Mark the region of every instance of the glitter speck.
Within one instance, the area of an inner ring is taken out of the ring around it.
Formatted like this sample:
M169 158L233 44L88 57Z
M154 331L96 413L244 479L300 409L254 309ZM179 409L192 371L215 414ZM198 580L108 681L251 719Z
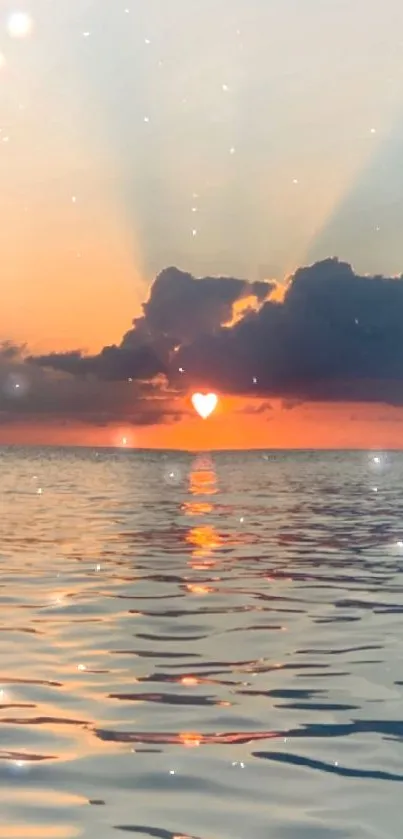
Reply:
M192 231L192 235L194 238L197 234L197 231L198 230L194 229Z
M81 671L85 671L86 669L86 665L82 664L79 664L77 669Z
M145 116L144 118L144 122L146 123L150 123L148 122L150 121L148 116Z

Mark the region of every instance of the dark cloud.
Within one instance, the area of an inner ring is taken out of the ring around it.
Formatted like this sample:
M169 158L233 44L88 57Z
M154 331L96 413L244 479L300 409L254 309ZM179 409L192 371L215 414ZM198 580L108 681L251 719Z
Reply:
M249 313L231 329L222 329L208 341L204 336L178 354L178 363L188 370L198 383L241 393L253 393L280 396L292 401L309 400L384 401L399 404L403 403L403 278L369 277L356 275L351 266L336 259L328 259L297 271L290 281L283 302L266 301L258 312Z
M171 354L175 347L186 345L201 336L211 336L218 333L223 323L231 321L234 303L245 298L254 297L257 304L262 303L274 287L273 283L261 282L249 283L243 280L221 277L208 277L197 280L189 274L174 268L167 268L159 274L152 285L148 301L143 304L143 315L133 321L133 328L125 334L119 346L107 346L96 356L84 355L80 350L64 353L53 353L30 360L38 365L79 375L92 374L104 379L148 379L160 373L168 373Z
M168 336L177 344L190 343L199 336L215 334L223 324L227 323L232 319L233 306L236 301L253 295L259 303L263 301L273 288L272 284L262 282L248 283L238 279L218 277L206 277L202 280L194 278L189 274L172 267L162 271L153 284L149 300L143 305L144 317L134 323L135 328L145 323L152 334Z
M36 422L68 420L100 425L121 422L136 425L153 424L172 421L178 418L174 402L174 396L163 376L148 382L124 381L105 381L92 374L78 376L63 370L52 370L33 363L24 356L24 349L3 344L0 348L0 424L25 421ZM70 353L68 358L75 358L75 353Z
M0 346L0 417L66 417L104 424L123 419L138 425L178 419L177 395L193 388L206 387L256 398L281 397L284 407L291 408L303 401L367 401L403 405L403 277L358 276L348 264L332 258L298 270L290 279L282 302L270 296L275 284L263 282L250 283L232 278L212 277L197 279L175 268L165 269L155 280L141 317L137 318L118 346L106 346L98 355L88 356L79 350L31 358L24 349L7 342ZM235 304L252 296L255 304L231 325ZM252 402L247 405L248 412L264 412L267 408Z

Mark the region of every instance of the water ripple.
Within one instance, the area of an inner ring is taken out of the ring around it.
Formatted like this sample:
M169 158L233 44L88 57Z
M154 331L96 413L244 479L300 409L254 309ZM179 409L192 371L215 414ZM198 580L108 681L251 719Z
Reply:
M377 494L373 493L373 469L366 453L222 453L210 458L179 453L2 449L0 453L0 489L3 504L0 525L0 787L1 835L28 837L112 836L119 832L163 839L263 839L269 834L290 839L401 839L402 717L403 677L401 623L403 584L402 455L391 452L377 478ZM180 476L175 486L165 480L168 461Z

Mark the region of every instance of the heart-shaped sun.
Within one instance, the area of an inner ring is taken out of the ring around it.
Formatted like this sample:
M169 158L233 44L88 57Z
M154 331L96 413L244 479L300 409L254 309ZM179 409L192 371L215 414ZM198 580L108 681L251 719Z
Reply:
M218 403L218 396L214 393L203 394L201 393L194 393L191 398L192 402L194 408L200 416L204 419L211 415Z

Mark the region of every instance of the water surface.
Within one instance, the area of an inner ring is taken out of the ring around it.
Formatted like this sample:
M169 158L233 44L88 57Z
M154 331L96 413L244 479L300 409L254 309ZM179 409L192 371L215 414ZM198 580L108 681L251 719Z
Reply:
M151 452L5 448L0 451L0 838L129 837L175 839L401 839L403 811L403 663L402 652L403 572L403 455L397 454L294 452L219 453L214 456Z

